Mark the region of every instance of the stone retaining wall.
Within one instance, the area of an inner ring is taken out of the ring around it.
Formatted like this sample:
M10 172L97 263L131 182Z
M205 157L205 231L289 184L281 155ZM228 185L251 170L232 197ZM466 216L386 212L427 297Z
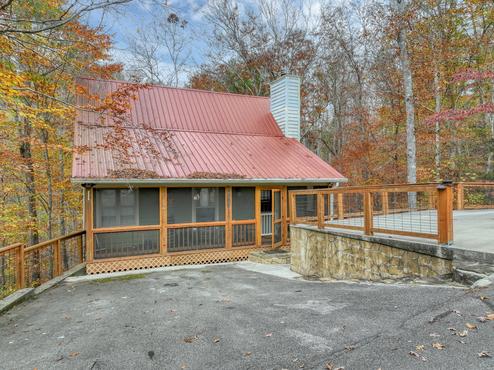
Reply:
M304 276L316 276L320 278L335 279L353 279L372 280L395 279L410 277L431 278L446 278L451 276L453 270L452 259L440 246L409 242L397 242L395 246L390 246L390 241L378 242L379 238L366 237L358 235L351 235L345 236L344 233L321 230L314 227L302 225L295 225L290 227L291 237L291 269Z

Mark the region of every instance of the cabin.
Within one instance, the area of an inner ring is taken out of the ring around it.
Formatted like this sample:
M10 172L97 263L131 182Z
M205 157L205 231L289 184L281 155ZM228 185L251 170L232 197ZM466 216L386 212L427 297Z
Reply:
M91 274L185 264L198 264L245 260L252 251L264 248L287 248L289 244L289 215L288 194L289 190L329 188L347 180L340 173L300 143L300 79L296 76L285 75L270 84L270 98L150 85L133 85L127 82L81 78L78 83L85 93L78 96L78 106L85 106L89 96L99 96L101 101L127 86L134 86L134 94L128 103L124 117L87 109L78 109L75 126L72 181L83 187L84 221L87 232L86 248L87 272ZM313 214L316 207L311 197L305 202L297 202L297 215ZM120 144L114 140L115 132L128 143ZM122 151L130 153L129 158L122 158Z

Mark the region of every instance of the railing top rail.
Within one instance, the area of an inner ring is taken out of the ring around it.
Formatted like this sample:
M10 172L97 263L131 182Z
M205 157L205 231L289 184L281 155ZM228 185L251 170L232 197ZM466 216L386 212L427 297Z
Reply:
M46 246L49 245L54 244L59 241L63 241L69 239L85 234L87 232L84 230L80 230L63 236L45 241L26 248L25 247L25 252L29 252Z
M378 192L387 191L392 192L415 191L423 191L434 190L440 183L420 183L418 184L396 184L378 185L356 186L341 187L322 189L311 189L293 190L289 191L290 194L301 195L314 195L320 193L345 193L374 192Z
M11 250L14 249L21 247L24 244L20 243L17 243L3 247L0 247L0 254Z
M489 187L494 186L494 181L487 181L483 182L460 182L456 184L460 184L464 186L468 186Z

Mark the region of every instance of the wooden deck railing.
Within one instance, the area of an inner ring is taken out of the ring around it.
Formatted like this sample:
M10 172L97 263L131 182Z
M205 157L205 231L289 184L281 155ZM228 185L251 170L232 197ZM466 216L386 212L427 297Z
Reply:
M440 184L420 184L384 185L356 187L345 187L325 189L290 191L290 211L292 216L291 224L307 223L316 225L320 228L336 228L360 231L367 235L380 233L437 240L440 244L450 244L453 239L453 185L447 182Z
M61 274L84 261L85 251L85 230L81 230L58 238L53 239L31 246L27 247L23 244L19 243L0 248L0 298L6 296L19 289L27 287L35 287Z
M456 210L477 209L489 209L494 208L494 182L461 182L455 184L454 191L455 189L455 201L454 205Z

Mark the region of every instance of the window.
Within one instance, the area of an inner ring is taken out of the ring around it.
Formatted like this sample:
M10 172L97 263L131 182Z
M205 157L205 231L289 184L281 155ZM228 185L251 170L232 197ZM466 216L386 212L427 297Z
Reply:
M128 226L155 225L159 225L159 189L155 188L141 188L135 189L123 188L121 189L95 189L94 218L94 227L98 228L109 227Z
M208 222L221 221L225 221L225 192L224 188L168 188L168 213L167 218L169 224Z
M233 187L232 190L232 220L251 220L255 219L255 187Z

